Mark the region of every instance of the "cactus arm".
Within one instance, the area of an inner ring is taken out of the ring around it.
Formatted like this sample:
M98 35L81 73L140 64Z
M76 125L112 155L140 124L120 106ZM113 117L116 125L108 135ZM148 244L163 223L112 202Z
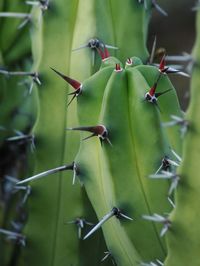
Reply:
M127 69L128 81L124 71L117 73L115 71L111 74L110 68L103 68L93 77L82 83L85 90L85 97L81 94L78 99L78 111L79 123L81 126L103 124L107 128L110 133L109 138L114 147L110 147L108 143L103 144L101 155L98 155L99 148L90 143L95 143L93 139L82 142L80 148L76 161L80 168L80 179L84 184L89 197L99 218L116 204L120 207L126 206L132 215L136 215L137 221L134 227L124 225L125 231L128 230L131 239L139 253L143 255L144 259L154 259L157 257L163 258L165 256L164 245L158 236L160 228L141 221L141 217L146 211L148 214L159 213L169 211L169 204L167 201L168 188L168 183L152 183L152 180L148 180L148 175L155 172L163 157L170 154L168 141L161 127L159 111L152 104L143 101L145 93L149 88L149 83L157 78L157 72L153 73L148 79L139 71L135 68ZM144 235L149 235L150 242L154 237L157 241L158 247L150 249L155 246L147 241L142 242L142 237L137 235L142 225ZM102 70L112 75L108 81L104 91L100 86L106 85L100 82L101 72ZM140 202L140 207L134 206L128 203L128 198L132 198L136 202ZM101 116L98 115L99 109L99 101L104 93L101 106ZM103 224L103 230L105 238L108 233ZM98 90L94 90L92 84L96 82ZM105 206L98 205L99 197ZM141 115L145 116L145 122L141 123ZM122 250L120 256L123 261L125 255ZM110 241L106 240L108 247L113 246ZM119 247L116 245L113 249L113 255ZM95 99L94 95L100 93L101 97ZM86 132L80 136L83 138L87 137ZM88 154L91 154L92 161L88 160ZM144 245L148 245L143 254L143 249ZM148 134L142 134L142 132L147 132L146 127L148 127ZM93 111L95 102L96 107L97 112ZM152 156L152 150L155 150L155 156ZM156 200L159 198L163 198L163 202ZM120 154L122 150L127 152L124 154ZM145 163L137 164L137 160ZM98 187L102 188L95 194ZM132 150L130 150L130 143L132 143ZM126 176L124 176L124 169L126 169ZM129 164L131 159L132 165ZM93 115L88 116L88 113ZM148 255L146 250L149 250ZM96 190L94 187L96 183Z
M199 104L200 98L199 88L200 84L199 76L200 50L199 51L200 43L199 27L200 25L200 13L198 12L196 24L197 30L197 36L195 46L193 52L193 57L195 61L191 81L191 99L188 111L187 111L185 119L189 121L189 126L184 140L183 153L183 160L178 172L180 176L180 181L176 195L176 207L172 213L170 218L172 222L172 227L167 237L169 253L165 263L166 266L185 265L199 265L198 255L199 251L200 241L199 223L198 223L200 215L199 210L199 193L200 185L198 176L199 170L199 150L200 148L199 143L200 135L199 116L200 108Z
M141 218L144 213L160 212L169 208L166 198L161 202L157 203L158 194L164 195L167 194L168 184L157 184L157 186L148 179L149 174L156 171L157 164L166 152L167 141L163 139L162 132L156 130L151 125L155 122L159 126L160 121L156 114L157 110L147 111L145 108L147 103L143 102L143 94L141 87L147 87L147 82L143 79L138 77L139 73L135 70L126 74L124 72L114 73L109 81L108 88L104 95L104 107L102 106L102 113L103 119L101 123L108 125L108 130L110 130L110 137L113 147L105 147L107 158L116 188L118 206L127 207L131 217L135 217L136 221L134 227L127 223L125 225L129 235L136 248L140 253L143 259L151 259L156 257L163 257L165 252L155 227L145 222ZM141 123L140 116L145 118L144 123ZM148 128L148 136L141 132L147 132L146 127ZM158 246L151 244L151 241L156 242ZM149 238L142 237L143 232ZM154 156L150 156L153 150L155 151ZM150 108L155 106L147 106ZM142 232L139 228L143 228ZM139 166L138 161L141 162ZM139 206L136 205L140 202Z

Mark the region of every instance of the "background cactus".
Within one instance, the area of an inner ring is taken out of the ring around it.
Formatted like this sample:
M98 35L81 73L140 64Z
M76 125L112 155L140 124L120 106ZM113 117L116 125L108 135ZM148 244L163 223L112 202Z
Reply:
M44 1L28 1L28 5L19 10L27 15L30 31L31 49L26 24L18 36L12 23L11 33L6 30L10 18L2 19L7 38L1 45L2 61L2 80L6 93L10 87L16 86L19 77L5 80L5 65L11 69L16 61L29 72L30 81L36 81L31 94L26 94L26 101L17 90L15 99L20 101L10 101L4 105L4 117L1 122L3 133L1 140L3 147L9 144L4 141L17 130L23 133L23 139L30 139L24 136L35 136L36 151L28 156L14 145L17 161L21 161L20 153L30 167L12 165L13 172L9 170L10 160L4 167L2 173L4 177L3 197L4 208L1 233L14 239L15 244L27 244L22 250L18 245L10 246L8 250L3 237L0 244L2 248L2 265L80 265L99 265L106 250L104 265L154 265L153 262L161 263L167 255L166 265L187 265L192 262L195 266L199 262L192 258L198 245L198 238L193 253L188 253L188 257L180 255L181 249L173 248L183 242L183 238L189 236L180 231L179 237L174 238L174 228L180 222L180 230L190 232L186 217L183 221L180 214L184 209L182 205L186 201L185 208L191 206L195 193L191 192L185 197L185 181L181 180L177 195L176 207L169 218L165 215L172 210L173 193L178 179L175 173L182 150L182 141L178 126L166 128L161 125L168 122L172 115L184 122L174 88L167 76L167 71L162 60L159 67L143 65L148 62L148 53L146 48L147 28L152 6L166 14L154 1L112 1L106 2L90 0L86 1L58 1L54 2ZM19 178L34 175L31 181L31 194L29 198L30 187L25 180L15 186L17 181L11 182L5 178L8 174ZM189 168L184 161L179 171L181 176L191 176L195 168ZM189 149L195 138L191 127L185 141L184 152ZM90 236L91 223L97 224L109 218L102 226L103 232L99 230ZM12 119L7 115L16 107L22 112L28 115ZM22 193L18 193L6 200L9 184L14 191L22 189ZM71 92L71 86L66 85L66 80L75 87L75 93L66 98L66 93ZM9 5L1 4L2 11L13 11ZM27 54L31 51L33 64L27 63ZM4 47L9 42L12 52L7 54ZM54 174L36 181L32 180L53 172ZM82 141L89 134L94 134L94 138ZM66 131L66 128L81 131L80 138L78 132ZM159 237L167 232L167 245L164 239ZM189 121L195 117L190 110ZM40 175L36 175L49 169L55 169ZM172 180L154 180L148 177L166 179ZM51 66L62 78L55 74L50 68ZM24 48L19 44L26 39ZM15 220L15 226L9 224L11 220ZM75 49L86 44L84 49ZM17 216L15 210L16 202L18 207ZM6 156L10 159L10 152L6 152ZM195 230L195 236L190 235L193 242L196 236ZM185 210L186 216L192 212ZM19 4L14 11L18 12ZM109 56L109 52L117 57ZM25 224L27 213L29 218ZM196 84L194 71L194 84ZM155 224L150 221L160 222ZM78 83L70 78L76 79Z

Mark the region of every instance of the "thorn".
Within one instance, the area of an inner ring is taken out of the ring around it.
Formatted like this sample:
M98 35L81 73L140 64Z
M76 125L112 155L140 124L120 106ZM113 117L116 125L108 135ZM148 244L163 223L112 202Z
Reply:
M176 158L181 164L182 160L182 159L172 148L171 151Z
M50 67L53 71L61 77L76 90L76 91L81 89L82 85L81 83L73 79L72 79L58 71L51 67Z
M170 179L172 180L171 185L168 192L168 195L171 195L172 193L176 188L180 179L179 175L166 171L162 170L164 171L161 171L161 173L153 174L154 175L149 175L149 178L156 179Z
M26 202L28 198L31 193L31 186L27 185L29 186L14 186L13 189L13 193L15 193L21 190L25 191L25 193L20 205L24 205ZM18 180L17 182L19 182Z
M150 88L149 93L148 91L145 95L145 100L154 104L156 104L157 100L156 94L157 95L159 94L157 93L156 92L157 87L160 77L161 77L161 73L160 72L156 81L152 87Z
M22 234L15 232L7 230L0 228L0 233L6 235L7 237L7 239L12 240L14 240L21 245L24 246L26 245L26 240L25 236L22 235Z
M159 93L155 93L155 97L157 98L168 92L172 90L173 89L168 89L164 91Z
M168 122L163 123L161 124L165 127L169 127L177 125L181 126L180 127L180 131L182 139L185 135L187 131L189 126L189 122L183 118L181 117L179 117L175 115L171 115L172 120Z
M73 164L61 166L56 168L51 169L35 175L27 178L16 183L16 185L20 185L34 180L39 179L48 175L52 174L66 170L74 170L74 163L71 163Z
M112 255L110 251L108 251L104 252L105 256L101 259L101 262L104 262L106 259L111 258L112 264L115 265L116 265L116 264Z
M134 61L130 58L127 58L126 63L126 65L131 66L132 66L133 62Z
M128 219L131 220L133 219L125 215L116 207L114 207L111 211L102 218L92 229L83 239L85 240L86 239L102 226L102 225L112 217L114 216L119 219L122 218Z
M75 220L67 222L69 224L75 224L78 228L78 238L81 239L82 229L86 226L84 225L88 225L92 226L94 224L87 221L83 218L76 218Z
M102 60L103 61L107 60L110 56L107 48L106 47L102 48L104 49L102 52L101 48L96 48Z
M178 167L179 165L180 164L168 158L168 156L164 156L164 159L163 157L162 162L158 169L156 170L155 174L158 174L160 170L164 170L165 171L170 170L170 167L173 166Z
M122 69L119 63L117 63L115 67L115 72L122 72L123 71L123 67Z
M108 132L105 126L103 125L99 125L95 126L79 127L71 128L67 128L67 130L71 130L86 131L91 132L92 134L82 140L86 140L92 137L97 136L99 137L100 141L104 141L106 140L112 147L112 144L109 139L108 136Z
M74 161L73 164L73 176L72 183L74 186L76 178L76 177L78 174L78 168L76 164L75 163Z
M186 73L181 71L181 70L168 66L166 66L166 62L165 57L166 59L165 53L161 59L159 66L159 70L161 73L172 74L178 74L186 77L190 77L190 75Z
M42 11L46 11L48 9L49 5L49 0L41 0L39 1L26 1L26 3L27 5L38 6L40 7Z
M155 262L151 262L147 263L143 262L139 265L144 266L163 266L164 265L160 260L156 259L156 264Z
M149 60L149 64L153 64L155 54L157 39L156 35L154 38L154 39L151 52Z
M175 208L175 204L174 203L170 197L168 197L168 200L172 207Z
M82 84L79 82L73 79L72 79L58 71L51 67L50 67L52 70L62 78L75 89L75 92L70 93L67 95L73 95L72 99L71 99L67 105L68 106L70 105L73 100L81 94L82 90Z
M87 47L92 49L96 49L102 47L102 48L107 47L105 48L117 50L119 48L117 47L106 44L103 43L103 42L96 38L92 38L94 39L90 39L88 43L80 46L80 47L74 49L71 51L76 51L84 48L88 48Z
M21 133L23 132L15 131L18 135L19 136L15 136L7 138L6 139L7 142L17 142L19 145L30 142L31 147L31 151L33 152L35 148L35 138L33 134L26 134L28 135Z
M165 54L164 54L161 59L159 66L159 71L162 73L166 73L167 69L169 68L167 66L166 68L166 63L165 58L166 58Z
M168 218L154 213L153 215L143 215L142 218L147 220L149 221L161 223L163 224L163 227L160 233L160 236L163 237L169 229L171 225L171 221Z
M31 18L31 14L26 13L22 13L8 12L0 12L0 17L11 18L15 18L24 19L21 24L16 28L19 29L20 29L24 27L29 21L30 23Z
M167 12L164 10L158 5L156 0L150 0L152 1L152 5L160 14L164 16L168 16Z

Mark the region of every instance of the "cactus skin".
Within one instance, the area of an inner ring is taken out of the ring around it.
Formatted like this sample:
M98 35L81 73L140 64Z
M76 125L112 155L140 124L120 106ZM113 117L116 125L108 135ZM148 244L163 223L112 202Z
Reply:
M81 142L80 149L75 161L80 169L79 179L83 182L87 192L99 219L111 210L114 205L128 212L129 216L135 218L133 224L118 222L115 217L102 227L108 248L113 256L118 265L138 265L138 261L147 260L163 259L165 256L165 246L159 238L159 232L160 228L141 220L142 214L162 213L170 209L167 199L168 183L160 183L156 184L147 178L150 174L155 172L162 158L166 155L170 156L169 145L167 138L162 129L159 111L150 103L144 101L144 94L148 91L150 82L155 81L158 75L158 71L155 67L137 66L117 73L113 69L106 86L102 88L101 75L101 71L110 71L112 67L107 67L102 69L92 77L83 83L82 93L78 98L78 108L79 126L104 124L107 129L113 148L106 142L101 146L98 139L85 140ZM166 106L166 100L170 101L177 102L177 98L173 88L167 78L163 77L159 84L160 91L166 83L172 90L167 97L163 96L161 108ZM144 74L145 69L153 75L146 80ZM175 105L176 112L179 112L179 105ZM82 139L88 135L84 133L80 135ZM88 160L88 156L92 156L92 161ZM102 103L97 101L103 97ZM151 151L154 150L153 157ZM126 249L130 249L128 253ZM94 110L94 103L96 107Z
M169 252L165 264L166 266L185 265L192 265L196 266L200 265L198 255L200 242L199 227L199 198L200 190L198 177L199 169L199 141L200 137L199 116L199 107L200 95L199 91L200 81L199 77L200 51L200 36L199 32L200 28L200 12L198 11L196 23L197 33L196 41L193 52L194 63L191 81L191 97L190 104L185 117L189 124L186 135L185 136L183 148L183 160L179 169L178 172L180 179L176 195L176 207L170 216L172 226L167 237L168 248Z

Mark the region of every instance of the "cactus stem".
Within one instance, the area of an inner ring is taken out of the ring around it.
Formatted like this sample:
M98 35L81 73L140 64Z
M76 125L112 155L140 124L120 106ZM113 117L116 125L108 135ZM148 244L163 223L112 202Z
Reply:
M23 246L27 245L26 244L26 240L25 236L19 233L7 230L0 228L0 233L6 235L7 237L7 239L12 240L16 240L17 242L18 243Z
M81 239L82 231L82 229L86 226L84 225L88 225L92 226L94 224L92 223L87 221L83 218L76 218L75 220L67 222L69 224L75 224L78 228L78 238Z
M158 5L156 0L152 0L151 3L152 1L152 7L156 9L160 14L164 16L168 16L167 12L164 10Z
M39 179L48 175L63 171L68 170L73 170L74 172L74 161L72 164L68 165L66 165L54 168L43 172L27 178L16 183L16 185L20 185L34 180Z
M121 210L116 207L112 207L114 208L100 220L99 223L97 223L89 233L83 238L85 240L86 239L102 226L102 225L112 217L114 216L119 219L122 218L128 219L129 220L133 220L133 219L127 216L121 212Z
M169 229L171 225L171 221L167 218L163 216L156 214L152 214L154 215L149 216L151 215L143 215L142 218L146 220L155 222L162 223L163 225L163 227L160 233L160 236L163 237Z

